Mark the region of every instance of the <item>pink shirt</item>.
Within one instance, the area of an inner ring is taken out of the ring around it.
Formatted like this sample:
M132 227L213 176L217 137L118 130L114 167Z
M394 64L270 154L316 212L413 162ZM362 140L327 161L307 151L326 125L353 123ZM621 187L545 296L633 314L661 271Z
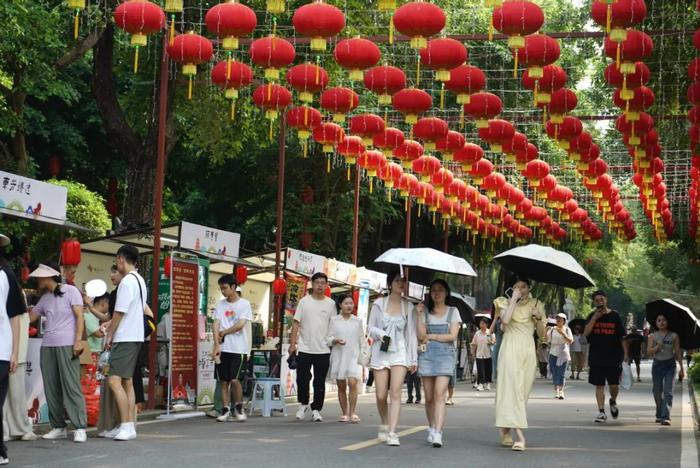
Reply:
M75 341L76 325L76 319L73 311L72 306L83 306L83 299L79 290L75 286L65 284L61 286L61 290L64 294L60 297L56 296L53 292L45 293L40 299L36 306L32 309L32 313L39 315L46 318L46 324L43 331L43 335L42 346L47 347L73 346Z

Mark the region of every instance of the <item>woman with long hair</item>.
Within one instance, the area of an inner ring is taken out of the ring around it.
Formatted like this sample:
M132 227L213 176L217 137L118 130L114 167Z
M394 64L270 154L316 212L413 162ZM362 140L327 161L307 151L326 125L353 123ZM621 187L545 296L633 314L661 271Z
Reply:
M556 318L556 325L548 329L546 339L550 346L548 361L551 371L555 394L555 398L562 400L564 399L564 388L566 368L570 358L569 346L573 341L573 335L566 323L567 317L564 313L559 313Z
M357 363L364 340L364 333L362 321L352 313L355 306L352 294L344 294L337 303L341 313L331 318L329 329L329 335L326 340L331 350L328 379L335 381L338 387L338 398L342 413L338 421L342 422L360 423L360 417L355 413L358 395L358 383L362 374L362 367Z
M653 324L654 332L648 335L647 355L653 357L652 371L653 393L656 405L656 422L665 425L671 425L670 410L673 400L673 387L677 362L679 366L679 380L683 379L685 375L679 338L676 333L668 329L668 319L665 314L661 313L656 318Z
M543 304L532 296L530 279L520 275L512 277L505 295L511 290L510 297L500 297L494 300L496 312L503 326L503 336L498 359L498 373L495 406L495 424L500 430L502 445L511 446L512 450L524 451L527 445L522 431L528 427L526 407L528 398L533 386L537 364L536 352L533 343L533 333L537 330L538 336L543 338L545 331L545 317ZM512 431L516 434L518 440L513 440Z
M441 279L436 279L430 285L428 297L425 305L422 303L417 306L417 336L419 341L424 349L418 356L418 371L423 383L426 413L429 425L427 441L435 447L441 447L443 443L442 439L445 416L446 396L450 379L454 374L456 366L455 344L461 327L461 319L457 309L448 305L447 300L450 295L450 289L447 283Z
M390 446L399 446L400 442L396 430L399 420L401 408L401 394L406 372L416 372L417 351L416 328L412 303L403 296L407 283L397 269L388 274L388 285L389 294L376 300L370 310L369 333L372 339L370 366L374 374L377 406L381 421L377 438Z

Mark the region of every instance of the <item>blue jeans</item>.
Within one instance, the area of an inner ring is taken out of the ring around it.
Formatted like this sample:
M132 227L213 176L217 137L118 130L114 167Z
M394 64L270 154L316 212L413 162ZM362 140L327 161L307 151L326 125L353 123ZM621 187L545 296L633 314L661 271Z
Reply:
M652 370L653 392L656 405L656 418L661 420L670 419L670 411L673 401L673 387L676 369L676 363L674 359L662 360L653 360Z
M564 386L565 376L566 369L568 361L563 363L559 366L556 365L558 357L550 354L549 357L549 364L552 375L553 383L556 386Z

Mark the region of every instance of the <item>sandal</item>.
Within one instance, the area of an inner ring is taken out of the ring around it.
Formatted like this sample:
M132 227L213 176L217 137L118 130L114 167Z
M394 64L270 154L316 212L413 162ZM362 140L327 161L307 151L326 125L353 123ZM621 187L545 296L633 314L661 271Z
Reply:
M349 420L348 416L344 415L343 415L337 420L340 422L347 423Z
M361 420L360 417L355 414L353 414L350 419L350 422L355 424L360 423Z
M501 445L504 446L511 446L513 445L513 441L512 436L510 431L506 432L501 431L500 435L501 439Z
M526 446L524 441L518 441L514 443L513 442L512 449L514 451L524 451L526 450Z

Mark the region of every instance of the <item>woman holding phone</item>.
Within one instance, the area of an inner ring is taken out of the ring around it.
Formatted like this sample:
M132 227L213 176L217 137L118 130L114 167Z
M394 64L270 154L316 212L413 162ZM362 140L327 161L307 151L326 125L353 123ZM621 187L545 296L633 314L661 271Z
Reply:
M537 364L536 352L533 343L533 334L536 329L539 337L545 337L544 305L530 294L531 284L529 278L517 274L509 282L511 286L506 293L507 297L500 297L494 300L496 315L500 318L504 331L498 362L498 374L495 404L495 425L500 429L501 445L511 446L514 451L524 451L527 445L522 430L528 428L526 406L534 381ZM516 434L518 440L514 441L512 431Z
M387 275L389 294L375 301L370 311L369 332L372 339L370 366L374 374L377 406L381 421L377 438L390 446L399 446L400 442L396 430L400 416L402 388L407 371L413 374L416 370L417 356L416 328L412 303L402 296L407 286L405 280L397 269ZM387 401L390 394L390 402Z
M427 441L435 447L442 447L442 439L445 416L446 396L450 379L453 375L456 367L455 343L461 326L459 311L454 307L449 306L446 301L450 294L450 289L447 283L441 279L436 279L431 283L426 304L420 303L417 307L417 337L423 348L418 357L418 372L422 379L424 392L426 413L429 424Z

